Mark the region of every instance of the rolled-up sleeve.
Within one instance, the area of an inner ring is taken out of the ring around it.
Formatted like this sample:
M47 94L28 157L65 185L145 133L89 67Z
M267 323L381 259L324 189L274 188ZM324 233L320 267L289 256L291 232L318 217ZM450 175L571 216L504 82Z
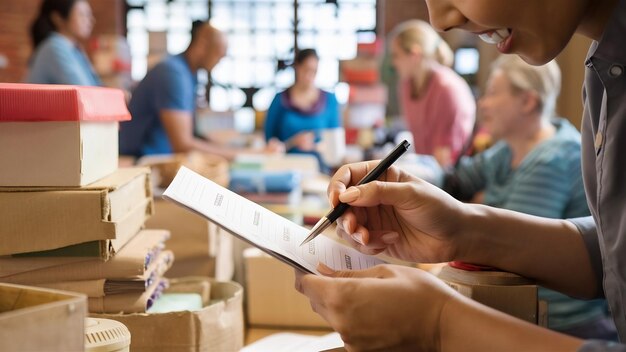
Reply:
M602 259L599 245L599 241L596 229L596 225L592 217L588 216L589 217L583 217L571 219L567 219L577 227L581 235L587 250L596 279L596 286L599 297L604 297L604 292L602 283L603 281L603 272Z
M626 345L614 342L597 340L587 340L576 352L626 352Z

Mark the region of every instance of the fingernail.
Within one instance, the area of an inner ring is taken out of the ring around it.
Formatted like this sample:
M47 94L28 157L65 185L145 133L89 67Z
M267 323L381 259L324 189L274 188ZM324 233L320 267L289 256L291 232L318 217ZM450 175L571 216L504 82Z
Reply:
M399 234L395 232L391 232L393 233L389 233L385 234L381 237L382 241L386 244L392 244L396 242L399 238Z
M320 262L321 263L318 263L317 269L321 274L326 275L332 275L336 272L333 269Z
M352 239L358 243L362 245L364 245L362 238L362 235L359 233L354 233L352 234L351 235Z
M355 187L351 187L341 194L340 195L340 200L345 203L349 203L354 201L358 198L360 194L360 190Z
M349 222L347 219L343 221L342 226L343 224L343 229L346 233L350 233L349 228Z

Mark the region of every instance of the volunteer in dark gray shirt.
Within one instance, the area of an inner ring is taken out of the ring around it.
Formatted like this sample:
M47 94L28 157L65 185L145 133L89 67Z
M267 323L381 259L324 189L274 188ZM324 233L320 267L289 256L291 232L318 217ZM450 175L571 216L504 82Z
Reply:
M575 32L595 40L588 55L584 90L583 169L586 192L593 217L567 220L545 219L481 205L460 203L439 189L392 167L380 181L353 187L377 162L360 163L344 166L334 176L329 187L329 199L334 204L340 201L353 205L337 223L337 233L360 251L371 254L382 253L413 262L442 262L456 260L495 267L535 279L539 284L578 298L606 297L621 338L626 339L626 161L622 156L626 149L626 0L426 0L432 25L439 30L458 28L476 33L503 53L515 53L531 64L544 64L559 54ZM336 271L320 265L323 276L297 274L296 288L310 299L312 307L340 333L349 350L379 349L384 350L500 351L520 350L525 351L626 351L626 347L617 343L576 339L510 317L465 298L425 272L407 267L382 265L363 271ZM550 197L550 189L537 189L535 197Z

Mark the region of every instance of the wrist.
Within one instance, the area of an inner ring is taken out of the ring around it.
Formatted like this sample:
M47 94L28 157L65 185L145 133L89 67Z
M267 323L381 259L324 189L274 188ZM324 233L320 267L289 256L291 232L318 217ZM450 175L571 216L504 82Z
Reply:
M455 235L456 251L453 260L463 261L476 264L485 264L487 251L490 247L489 242L493 236L485 236L489 231L485 228L489 221L488 208L481 205L466 203L462 203L462 206L459 218L459 227Z

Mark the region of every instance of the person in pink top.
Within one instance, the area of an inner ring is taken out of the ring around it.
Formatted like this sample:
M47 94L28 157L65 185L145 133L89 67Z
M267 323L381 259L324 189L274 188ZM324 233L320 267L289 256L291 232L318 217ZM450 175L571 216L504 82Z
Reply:
M452 51L446 43L433 29L428 23L418 20L411 20L398 25L391 34L391 47L392 62L399 76L399 85L398 94L402 112L406 126L413 135L415 152L419 154L433 155L442 167L448 167L454 164L471 134L475 119L476 103L468 84L448 66L452 65L453 56Z

